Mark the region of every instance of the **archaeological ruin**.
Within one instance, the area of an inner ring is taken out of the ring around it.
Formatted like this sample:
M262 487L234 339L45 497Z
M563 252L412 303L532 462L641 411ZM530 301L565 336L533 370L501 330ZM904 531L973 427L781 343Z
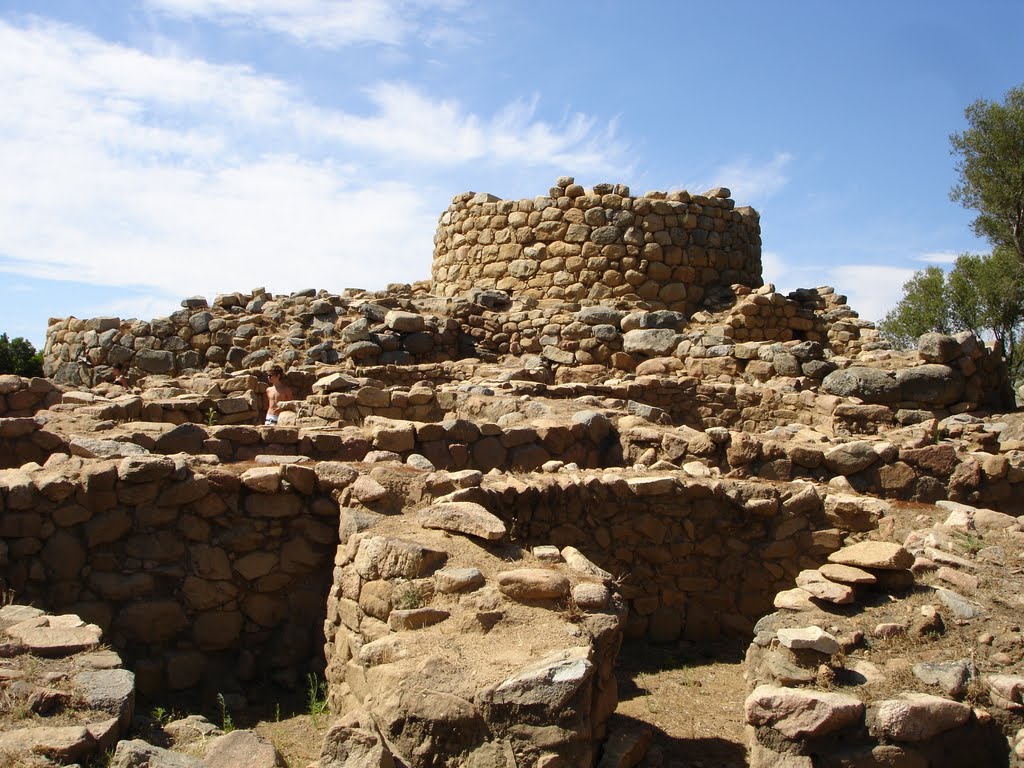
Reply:
M456 196L437 224L430 280L366 290L251 291L185 299L173 315L154 319L54 318L46 331L43 378L0 377L0 694L32 708L28 717L0 722L0 753L72 765L111 750L113 765L154 765L163 748L134 738L135 701L182 695L207 710L217 701L265 703L266 691L301 689L311 674L324 678L332 723L320 749L319 768L551 768L677 766L649 731L618 727L616 661L636 643L741 642L746 650L748 760L751 767L1024 766L1024 433L1002 352L969 333L923 335L914 350L896 350L830 286L782 293L762 281L760 216L735 204L727 190L632 193L622 184L581 185L564 176L544 196L515 201L469 192ZM182 766L221 766L211 754L256 754L267 747L228 733L203 757L178 755ZM290 392L276 424L264 424L270 366L281 365ZM114 363L128 365L130 387L111 383ZM42 659L50 677L31 679L27 658ZM46 717L71 710L70 701L86 702L54 726Z

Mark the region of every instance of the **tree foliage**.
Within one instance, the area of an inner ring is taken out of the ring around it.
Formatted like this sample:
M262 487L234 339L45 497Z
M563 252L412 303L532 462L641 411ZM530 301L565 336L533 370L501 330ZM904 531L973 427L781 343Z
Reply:
M15 374L27 377L42 376L42 357L30 342L21 337L16 337L11 341L4 332L0 337L0 374Z
M930 332L952 333L952 324L949 298L946 289L944 272L939 267L930 266L925 270L916 272L903 286L903 299L879 322L879 328L884 336L897 348L909 348L915 346L919 335Z
M950 136L951 153L958 156L957 169L961 180L950 191L951 198L965 207L979 212L972 225L975 233L989 240L995 248L1011 248L1019 260L1024 261L1024 85L1009 90L1003 103L990 102L980 98L965 110L968 129Z
M948 333L967 330L1000 343L1014 375L1024 372L1024 350L1018 342L1024 329L1024 264L1013 250L1003 247L984 255L962 254L948 274L933 266L917 273L903 285L904 296L879 324L880 331L896 346L902 348L912 347L920 335L929 332Z

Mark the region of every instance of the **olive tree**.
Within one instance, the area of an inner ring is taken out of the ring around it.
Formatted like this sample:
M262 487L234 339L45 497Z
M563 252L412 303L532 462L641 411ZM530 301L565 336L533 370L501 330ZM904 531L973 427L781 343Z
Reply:
M1010 248L1020 261L1024 261L1024 84L1008 90L1003 104L980 99L966 108L967 130L950 135L951 153L958 157L957 166L960 181L951 189L951 199L978 213L971 226L976 234L987 239L996 248Z

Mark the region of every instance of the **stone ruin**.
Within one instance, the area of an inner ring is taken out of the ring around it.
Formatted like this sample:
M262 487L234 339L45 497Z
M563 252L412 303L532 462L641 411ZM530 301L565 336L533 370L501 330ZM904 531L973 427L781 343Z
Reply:
M643 754L647 737L608 728L618 700L613 668L623 643L754 638L747 656L751 766L967 765L948 755L984 755L984 765L1021 765L1024 758L1024 646L1019 625L997 623L1000 610L1021 610L1024 493L1024 434L1001 355L970 334L923 336L916 351L896 351L829 286L783 294L761 280L759 215L734 205L727 191L631 194L623 185L581 186L564 176L547 196L512 202L473 192L457 196L438 222L431 281L373 291L303 291L280 297L263 290L186 299L172 316L151 320L51 319L44 352L45 379L0 378L0 587L51 614L3 608L0 628L12 653L37 652L26 638L64 627L93 639L69 652L94 656L100 633L117 652L103 663L152 700L176 692L208 705L218 693L243 702L266 687L300 687L309 671L325 675L334 723L322 747L320 766L474 766L478 768L671 765L671 755ZM0 727L0 755L25 749L67 764L125 738L127 693L57 738L42 729ZM264 426L266 369L282 364L293 395L275 426ZM929 668L889 671L883 657L907 637L924 644ZM967 656L944 641L980 631L988 641ZM129 365L131 388L110 384L113 363Z

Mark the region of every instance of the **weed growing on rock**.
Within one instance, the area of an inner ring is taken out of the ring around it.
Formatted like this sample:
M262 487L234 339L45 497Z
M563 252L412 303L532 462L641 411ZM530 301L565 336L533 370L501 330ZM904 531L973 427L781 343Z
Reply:
M326 712L328 707L326 681L320 681L316 674L311 673L307 675L307 701L309 714L313 721L314 727L319 728L319 717Z
M222 693L217 693L217 700L221 708L222 720L222 729L225 734L234 731L235 728L232 717L226 705L225 698Z
M412 584L407 584L397 591L393 597L393 603L395 608L402 610L408 610L423 607L423 602L422 597Z
M175 719L175 716L172 710L169 710L161 706L155 706L150 713L151 718L162 728L167 725Z

